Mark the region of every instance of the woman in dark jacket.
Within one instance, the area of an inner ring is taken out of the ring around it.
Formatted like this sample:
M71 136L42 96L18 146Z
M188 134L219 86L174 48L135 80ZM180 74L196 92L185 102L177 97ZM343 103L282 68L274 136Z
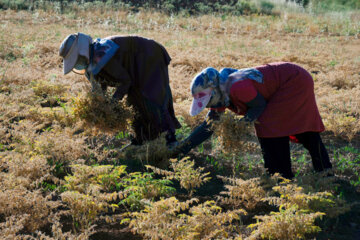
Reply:
M131 140L133 144L140 144L145 140L151 140L156 138L163 132L167 132L166 138L168 144L176 143L175 133L175 129L179 128L180 124L175 116L173 105L172 93L169 85L168 66L171 60L169 55L164 47L153 40L135 36L113 36L93 41L89 35L79 33L69 35L63 42L60 47L60 55L64 60L64 75L74 69L79 70L85 70L85 74L90 81L92 85L93 90L100 89L105 91L108 86L117 88L116 89L112 99L117 100L122 99L126 93L129 104L131 104L136 112L133 126L135 133L135 138Z
M216 124L213 120L217 120L219 116L226 108L240 115L244 115L243 121L255 124L256 133L260 143L266 168L270 174L278 172L287 178L292 178L293 174L291 169L289 140L301 143L310 153L315 171L332 168L329 157L319 134L324 128L315 100L314 83L310 74L303 68L292 63L280 62L244 69L238 69L225 68L219 72L213 68L208 68L204 70L194 78L191 84L191 89L194 99L190 111L191 116L196 115L206 107L210 108L207 118L176 150L186 153L191 149L205 140L212 134L210 127L211 123Z

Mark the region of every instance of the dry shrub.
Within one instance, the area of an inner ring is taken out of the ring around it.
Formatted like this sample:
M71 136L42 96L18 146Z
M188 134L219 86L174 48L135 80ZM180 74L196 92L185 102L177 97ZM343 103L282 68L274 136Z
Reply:
M130 213L132 220L127 219L124 221L129 221L129 226L134 233L138 233L144 235L148 239L181 239L182 234L186 234L182 229L182 225L184 225L185 217L178 216L180 211L189 209L191 204L198 201L198 199L192 199L185 202L181 202L174 197L169 198L165 199L152 203L151 205L145 206L145 210L140 212L136 212Z
M4 186L8 189L12 189L16 188L23 187L30 189L36 188L42 181L49 179L53 179L51 173L52 167L49 166L47 161L45 157L38 155L32 156L28 156L24 154L13 152L9 152L3 159L4 163L6 163L6 167L2 164L4 168L8 172L4 173L5 172L0 173L0 178Z
M280 197L270 197L263 199L271 204L279 206L280 208L289 208L295 205L300 209L311 212L324 212L328 217L334 218L349 211L352 205L347 203L342 199L335 196L331 193L336 190L335 178L328 177L324 177L326 173L321 173L312 176L308 176L296 179L298 183L290 183L290 180L285 179L277 186L273 187L274 191L280 194Z
M63 232L61 226L62 228L62 226L58 219L53 223L52 228L52 233L53 237L51 238L46 237L42 235L39 236L44 237L45 237L45 239L53 240L51 239L58 240L68 239L81 240L88 240L93 233L95 233L94 227L92 226L82 232L78 234L73 234L70 232Z
M95 93L88 93L76 97L73 101L74 109L73 107L74 116L79 119L84 121L88 126L97 128L102 131L109 132L113 132L126 131L130 130L130 126L133 119L133 112L131 108L126 104L126 100L124 99L118 102L113 102L107 97L101 94Z
M170 167L174 171L169 171L161 169L148 165L145 167L154 171L155 173L166 176L166 179L179 181L181 186L188 191L190 196L195 192L195 188L199 188L203 184L207 182L212 178L207 176L211 173L207 172L208 173L202 173L204 169L203 167L199 167L195 169L194 164L195 166L195 161L190 161L189 158L184 158L180 160L174 159L169 160L171 161Z
M68 128L62 128L58 125L53 125L52 130L43 132L43 133L35 138L33 144L33 151L48 158L55 162L68 164L72 162L83 158L87 156L89 152L88 151L87 146L85 142L85 137L75 137L72 133L72 129Z
M216 205L214 201L210 201L197 205L191 207L191 205L198 201L198 199L192 199L185 202L181 202L174 197L164 199L146 206L144 211L131 213L130 215L132 218L129 225L133 232L136 232L142 235L147 239L195 239L230 239L230 234L233 230L233 222L240 219L240 215L245 215L246 211L239 209L239 210L223 212L221 208ZM188 214L182 212L186 211L188 210Z
M28 215L27 219L24 223L24 228L28 231L33 232L37 230L48 223L51 216L52 210L59 206L58 202L49 201L48 197L43 196L40 190L33 191L29 191L24 188L18 189L9 189L0 191L0 213L6 217L14 216L18 216L26 214Z
M52 69L57 67L62 64L62 59L58 54L58 44L53 43L51 44L37 43L25 56L32 59L31 63L30 63L33 68L41 70L48 69Z
M335 134L335 136L339 136L349 140L350 142L360 131L360 118L356 118L345 113L334 113L330 115L332 116L324 117L324 123L327 129Z
M34 240L36 239L53 240L67 240L65 239L74 240L88 240L93 233L95 233L94 227L96 227L94 225L86 229L82 232L79 233L63 232L62 227L63 227L61 223L58 221L60 221L58 216L55 216L55 219L52 220L52 225L51 229L52 235L51 237L41 232L36 232ZM30 237L24 239L34 239L27 235L23 237Z
M63 175L65 168L74 162L82 161L81 159L87 157L89 153L84 137L77 137L72 134L72 129L62 127L58 125L52 125L50 129L46 130L40 134L38 134L35 126L38 126L27 119L18 123L11 132L13 142L9 145L20 154L10 154L9 157L14 157L14 163L11 163L16 174L28 174L33 179L36 175L45 174L38 181L48 178L53 178L45 173L49 171L57 176ZM19 168L16 163L20 164L23 163ZM29 180L27 184L32 184ZM34 170L30 168L34 166ZM58 168L53 168L54 165Z
M26 222L30 220L28 214L23 214L25 215L15 215L8 217L7 217L5 222L0 223L0 238L3 239L18 239L20 238L16 235L21 231L22 231Z
M221 207L217 206L214 201L206 201L206 202L196 206L192 207L189 211L190 217L188 216L187 227L190 228L187 234L186 239L218 239L229 238L233 230L234 225L232 225L236 220L240 220L240 216L247 214L245 210L241 209L237 209L232 211L222 212Z
M11 140L11 136L10 131L6 128L8 127L4 127L0 126L0 144L6 145L4 144L9 144Z
M246 122L240 121L242 117L234 114L228 111L226 111L221 117L219 122L213 125L214 132L217 137L219 143L218 146L218 150L222 151L225 153L237 153L253 151L257 150L257 145L255 141L256 138L254 132L254 128Z
M221 192L222 195L226 195L226 197L219 197L220 203L232 206L233 208L244 207L247 209L254 209L259 202L263 201L263 199L266 195L266 193L261 185L261 181L260 178L253 178L245 180L238 178L230 178L219 176L217 177L224 181L232 185L224 185L227 191Z

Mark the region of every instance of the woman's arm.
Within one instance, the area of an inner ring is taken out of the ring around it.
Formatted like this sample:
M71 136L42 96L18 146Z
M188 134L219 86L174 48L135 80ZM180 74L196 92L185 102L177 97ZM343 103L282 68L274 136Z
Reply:
M254 86L252 82L254 80L246 79L237 82L233 84L230 90L230 94L231 96L232 102L235 106L245 104L247 108L243 121L249 122L253 122L258 119L265 109L267 104L265 99L257 90ZM237 76L234 74L229 77L232 78Z
M182 153L182 154L186 154L192 149L200 144L209 138L213 133L212 129L211 128L213 121L218 121L220 118L220 113L214 110L210 110L202 124L195 128L193 132L174 149L174 154L176 155Z
M267 104L266 101L263 96L259 93L257 93L256 97L250 101L245 103L248 108L248 109L243 119L247 122L253 122L257 120L263 112L265 109Z
M115 57L114 57L105 65L103 69L104 73L104 77L107 81L108 82L108 86L111 86L116 88L115 92L112 96L113 100L121 100L128 91L131 85L131 78L129 74L125 68L122 65L121 61Z

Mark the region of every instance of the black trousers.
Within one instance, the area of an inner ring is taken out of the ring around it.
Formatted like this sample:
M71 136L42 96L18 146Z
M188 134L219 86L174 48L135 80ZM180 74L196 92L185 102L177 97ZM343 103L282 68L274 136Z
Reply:
M290 179L294 177L291 169L290 146L289 141L289 137L280 137L276 138L258 138L260 143L265 164L265 167L270 174L279 173L284 177ZM322 141L319 133L315 132L306 132L299 134L295 135L301 144L308 150L310 154L312 159L312 163L315 171L319 172L327 169L332 168L327 151Z

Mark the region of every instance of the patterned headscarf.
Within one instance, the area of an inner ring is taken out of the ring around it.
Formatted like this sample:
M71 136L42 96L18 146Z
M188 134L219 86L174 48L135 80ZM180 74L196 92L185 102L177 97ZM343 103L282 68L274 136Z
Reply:
M190 88L193 96L194 97L192 105L190 109L190 115L194 116L201 112L205 107L217 108L222 107L228 107L230 104L230 88L233 83L246 79L250 79L263 84L263 76L261 72L254 68L237 69L229 68L224 68L219 72L215 69L209 66L200 73L192 80ZM236 72L237 74L236 78L231 80L229 78L230 75Z
M190 109L190 115L194 116L201 112L205 107L211 107L215 108L220 107L225 107L229 105L229 97L226 93L226 79L223 78L217 70L209 66L200 73L193 79L190 87L192 95L194 97L192 105Z

